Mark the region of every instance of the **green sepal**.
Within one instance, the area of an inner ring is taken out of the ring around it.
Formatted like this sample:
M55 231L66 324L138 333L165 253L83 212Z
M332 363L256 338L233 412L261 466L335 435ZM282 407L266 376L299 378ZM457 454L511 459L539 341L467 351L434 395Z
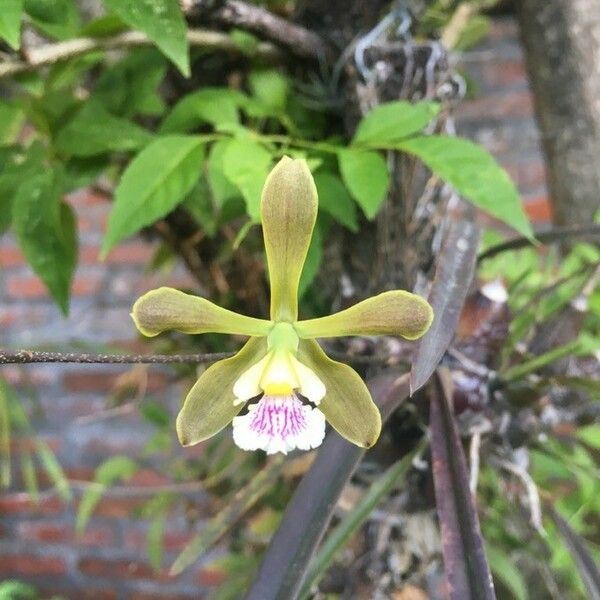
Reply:
M314 340L301 340L299 345L298 359L315 373L326 387L326 394L317 407L325 416L327 420L337 432L349 441L361 447L368 448L373 446L379 437L381 429L381 416L365 384L357 373L349 366L330 359Z
M232 334L254 336L267 336L273 324L269 321L245 316L220 307L203 298L184 293L172 288L162 287L146 293L134 303L131 315L139 331L146 336L152 337L168 330L175 330L190 334L215 333Z
M236 380L248 369L264 357L267 351L266 337L250 339L235 356L215 363L204 371L187 396L176 421L176 429L180 443L184 446L192 445L208 439L228 425L243 408L244 403L234 404L235 397L233 391L233 386Z
M267 177L261 198L261 215L271 290L271 320L295 322L298 312L298 288L300 277L310 243L318 209L317 193L314 181L305 160L283 157Z
M382 293L358 303L347 309L325 317L302 321L295 323L296 330L301 338L320 338L346 336L394 335L413 340L422 336L430 326L433 318L433 311L428 302L419 296L405 291L396 290Z

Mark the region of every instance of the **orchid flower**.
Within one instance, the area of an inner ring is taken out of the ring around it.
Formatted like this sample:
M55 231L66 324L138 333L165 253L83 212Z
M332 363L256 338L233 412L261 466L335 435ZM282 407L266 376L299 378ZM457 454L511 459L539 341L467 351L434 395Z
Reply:
M270 320L251 318L217 306L208 300L165 287L149 291L134 303L132 316L139 331L146 336L155 336L169 329L195 335L210 332L246 336L250 338L235 356L215 363L203 372L187 396L175 424L182 445L192 445L211 437L232 422L234 442L244 450L262 449L268 453L287 452L294 449L308 450L320 446L325 434L325 421L352 443L367 448L375 443L381 431L381 417L364 382L352 368L328 358L315 339L342 336L398 335L411 340L423 335L432 322L432 308L423 298L405 291L388 291L367 299L330 316L298 321L298 285L317 216L318 202L315 184L305 161L283 157L266 179L261 200L261 215L271 292Z

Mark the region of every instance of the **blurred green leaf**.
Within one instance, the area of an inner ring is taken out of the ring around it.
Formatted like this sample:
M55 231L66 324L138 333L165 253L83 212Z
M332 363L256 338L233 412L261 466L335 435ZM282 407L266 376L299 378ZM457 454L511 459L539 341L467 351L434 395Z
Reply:
M394 145L397 149L417 156L437 175L456 189L456 191L478 207L507 224L526 237L533 239L533 231L523 208L519 194L513 182L505 171L485 149L466 139L447 136L420 136L399 142Z
M265 106L277 113L282 112L285 110L289 88L289 83L286 77L276 69L258 69L252 71L249 75L248 81L252 95Z
M36 452L45 471L49 478L52 482L61 498L66 501L70 501L72 497L70 485L62 468L56 457L46 443L38 438L35 438L35 444Z
M31 585L26 583L14 580L8 580L0 582L0 597L3 600L38 600L38 595L35 588Z
M240 191L246 202L247 212L251 219L257 223L260 219L260 200L263 187L271 165L272 158L271 153L266 150L264 146L250 139L245 138L233 139L223 151L223 171L225 175Z
M214 207L212 201L209 187L206 178L202 177L197 183L184 201L182 205L190 214L206 235L213 237L217 231L217 224Z
M472 47L487 36L490 30L491 21L489 17L482 15L473 15L461 32L459 38L453 48L453 50L458 51L465 50Z
M358 226L356 206L346 187L339 177L328 171L318 170L314 175L315 182L317 189L319 200L319 208L327 212L337 221L346 227L354 233L358 232Z
M346 149L338 153L339 165L343 180L350 192L362 209L368 219L373 219L384 201L389 187L389 176L385 160L379 152L353 149Z
M510 557L505 554L503 550L486 544L486 553L490 566L492 572L498 580L504 584L512 594L516 600L528 600L529 596L526 583L521 573L512 563Z
M110 113L124 117L131 117L135 115L152 116L161 115L165 109L165 104L158 90L167 70L167 63L164 57L154 48L141 48L130 51L125 58L106 69L99 75L92 98L101 102Z
M21 184L15 198L13 209L15 229L20 246L28 263L45 284L64 314L68 313L70 287L76 264L77 247L75 221L71 208L60 200L62 191L58 174L49 169L35 175Z
M207 178L214 201L217 207L222 207L226 201L239 196L239 192L236 186L232 184L223 172L223 157L226 150L232 140L226 139L215 141L211 147L208 158L207 165Z
M159 48L178 68L184 76L188 77L190 73L189 54L186 25L179 3L172 0L103 0L106 7L117 15L132 28L139 30L146 34Z
M600 424L588 425L590 426L582 427L578 428L576 434L577 438L592 447L600 450Z
M241 92L227 88L204 88L187 95L177 102L162 123L160 129L160 133L186 133L198 128L201 124L221 125L239 122L238 106L245 101L245 97Z
M0 12L0 38L4 39L13 49L17 50L20 46L21 24L21 18L23 10L23 0L4 0Z
M419 132L436 117L440 109L439 104L431 102L418 102L414 104L404 101L397 101L380 105L373 109L363 117L358 126L353 139L352 144L384 145L396 142L413 134Z
M76 36L80 27L80 18L77 7L74 0L24 0L24 10L30 17L34 25L44 33L53 38L60 39L64 39Z
M21 472L26 491L32 499L33 503L38 504L39 502L39 489L36 470L32 456L30 452L25 451L21 456L20 467L21 465Z
M116 243L165 216L184 200L200 176L204 150L203 142L199 138L190 136L167 136L155 140L133 159L123 174L115 193L115 200L110 214L107 230L100 255L104 258Z
M148 131L126 119L113 116L98 102L86 102L70 121L60 131L55 142L56 148L64 154L77 157L87 157L114 151L129 151L137 149L146 145L153 139L153 135Z
M101 499L107 487L119 481L126 481L132 477L137 471L139 467L135 461L127 456L118 455L110 458L103 462L95 471L94 481L85 491L78 506L75 529L78 536L82 534L96 506Z

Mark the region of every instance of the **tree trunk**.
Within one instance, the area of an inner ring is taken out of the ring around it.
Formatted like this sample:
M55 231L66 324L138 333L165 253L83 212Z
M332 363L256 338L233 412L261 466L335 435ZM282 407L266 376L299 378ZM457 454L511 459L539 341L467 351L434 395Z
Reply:
M550 193L554 208L556 223L565 225L589 223L600 206L600 0L522 0L515 3L520 23L522 39L525 48L530 79L535 97L537 117L542 134L547 166Z

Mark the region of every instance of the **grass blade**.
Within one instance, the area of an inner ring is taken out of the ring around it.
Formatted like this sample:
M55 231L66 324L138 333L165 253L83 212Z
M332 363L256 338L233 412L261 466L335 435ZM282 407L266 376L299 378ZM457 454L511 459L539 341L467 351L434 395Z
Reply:
M469 479L463 450L451 408L451 384L448 373L441 369L434 379L430 407L430 421L434 487L442 540L442 550L446 574L448 580L450 600L494 600L495 596L492 579L486 557L477 514L469 488Z
M226 531L266 493L270 490L270 484L274 478L278 476L285 463L284 458L280 456L275 458L255 476L251 479L249 483L236 494L234 498L223 510L207 523L203 525L201 532L192 539L177 557L170 570L170 575L174 576L179 574L198 559L198 557L211 547Z
M433 373L451 342L474 274L480 230L470 219L455 219L450 222L441 250L438 256L438 262L429 298L434 312L434 319L430 328L420 341L413 362L410 385L412 394L424 385Z
M254 582L244 600L293 600L297 598L305 578L310 561L326 529L340 494L364 454L365 450L351 444L332 431L327 436L313 464L300 483L284 514L280 526L273 537L264 557ZM382 414L382 421L386 420L402 401L408 397L408 374L397 377L389 375L369 381L369 388Z
M587 592L589 600L600 600L600 570L594 558L586 546L585 542L579 534L572 529L568 523L552 506L548 505L547 508L550 516L556 525L557 529L564 541L578 570Z

